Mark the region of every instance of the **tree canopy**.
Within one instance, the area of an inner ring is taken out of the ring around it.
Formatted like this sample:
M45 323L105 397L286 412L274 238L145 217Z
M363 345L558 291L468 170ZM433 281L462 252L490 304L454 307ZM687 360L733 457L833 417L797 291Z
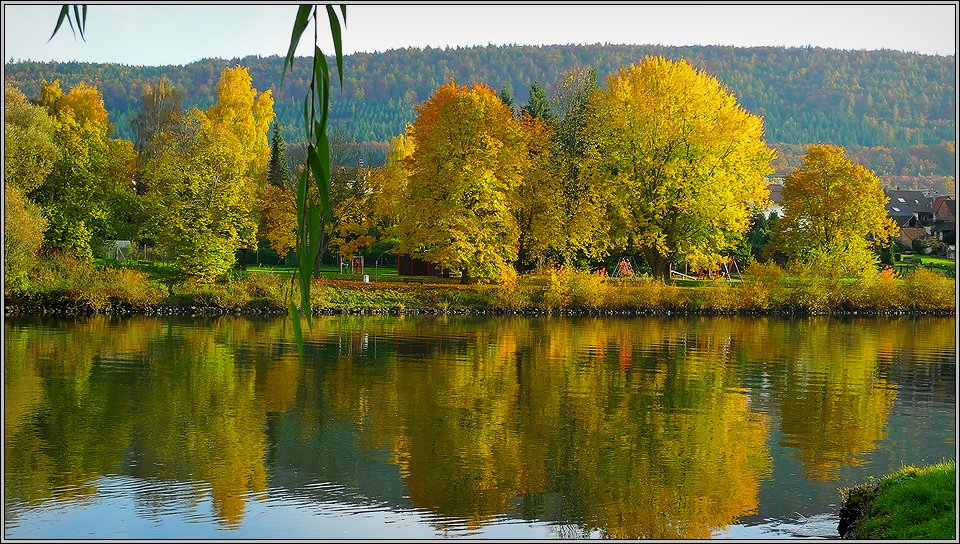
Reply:
M852 163L840 147L822 144L810 146L804 158L802 167L785 178L783 190L784 216L777 223L773 238L774 247L790 257L816 265L815 269L836 274L859 273L873 266L873 256L869 246L882 244L897 233L897 226L887 214L885 207L889 199L885 194L876 175L861 165Z
M417 144L408 164L410 173L405 206L397 228L399 242L398 250L438 264L445 269L461 271L465 282L472 277L492 279L508 268L516 257L518 232L508 199L511 192L519 183L525 157L524 134L507 105L486 85L461 86L452 81L437 88L433 96L417 109L418 115L409 132Z
M593 184L605 194L611 247L642 253L656 278L665 278L668 263L684 261L698 268L716 267L749 227L752 207L768 201L765 178L772 170L769 164L775 155L763 140L763 120L741 108L733 95L717 79L682 61L650 57L609 77L606 88L597 91L587 126L587 139L591 144L584 158L584 167Z

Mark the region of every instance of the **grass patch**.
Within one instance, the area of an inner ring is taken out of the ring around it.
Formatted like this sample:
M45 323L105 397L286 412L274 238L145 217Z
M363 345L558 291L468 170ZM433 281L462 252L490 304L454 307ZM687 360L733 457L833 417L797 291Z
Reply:
M833 278L801 276L771 264L754 264L737 280L685 280L675 283L664 283L643 275L635 278L608 278L570 267L547 270L532 275L506 275L496 283L461 285L458 278L396 276L396 268L371 268L370 282L363 282L360 275L340 274L335 266L324 267L320 278L313 280L318 290L312 297L314 306L322 308L381 309L418 307L442 309L558 309L617 311L682 311L729 313L765 311L788 312L876 311L947 312L955 310L955 281L924 267L902 275L889 269L859 278ZM83 263L58 254L43 262L26 286L8 290L7 295L23 301L56 305L59 300L73 307L87 307L96 311L118 304L136 307L161 304L239 309L255 307L286 308L290 299L299 300L299 287L291 282L294 267L259 265L233 271L213 283L184 276L171 264L137 261Z
M908 466L882 478L876 485L866 484L866 488L860 486L861 511L862 517L853 526L853 538L868 540L880 539L905 540L936 539L953 540L956 535L956 485L955 460L924 467ZM853 491L845 493L845 502Z

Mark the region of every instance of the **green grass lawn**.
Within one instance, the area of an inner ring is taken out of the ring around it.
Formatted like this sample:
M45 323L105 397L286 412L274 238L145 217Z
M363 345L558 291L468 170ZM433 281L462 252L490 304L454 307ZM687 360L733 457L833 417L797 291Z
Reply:
M920 256L921 260L924 265L934 265L950 267L956 267L956 261L945 258L945 257L929 255Z
M872 501L867 505L866 516L858 522L854 531L854 538L871 540L878 539L906 540L935 539L953 540L955 536L956 518L955 510L956 500L956 487L955 460L920 468L909 465L881 479L877 485Z
M271 273L282 276L288 276L293 274L298 268L294 266L266 265L251 265L247 264L247 272L267 273ZM362 274L341 273L336 265L322 265L320 269L320 276L324 278L333 279L341 279L362 280ZM397 278L397 269L394 267L365 267L363 273L370 276L371 281L377 281L383 278Z

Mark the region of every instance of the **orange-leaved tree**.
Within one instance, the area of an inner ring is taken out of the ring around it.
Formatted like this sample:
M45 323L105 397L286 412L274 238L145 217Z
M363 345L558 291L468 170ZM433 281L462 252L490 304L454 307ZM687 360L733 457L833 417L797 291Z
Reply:
M406 204L400 215L397 227L398 243L396 250L435 263L446 270L461 271L462 282L467 283L473 278L491 279L511 270L517 255L518 228L510 207L509 196L519 184L527 159L524 132L501 99L486 85L461 86L452 81L439 87L425 103L417 107L418 114L409 132L417 146L408 161L409 179L404 199Z

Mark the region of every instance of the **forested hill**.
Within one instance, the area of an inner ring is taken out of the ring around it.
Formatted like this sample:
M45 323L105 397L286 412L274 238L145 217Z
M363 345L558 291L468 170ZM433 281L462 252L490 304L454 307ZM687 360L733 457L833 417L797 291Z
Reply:
M489 46L449 49L409 48L376 53L358 53L345 58L343 93L333 83L332 121L360 141L387 141L414 118L414 106L428 98L436 87L454 77L460 83L482 82L495 89L509 88L518 106L526 103L530 85L537 80L550 92L561 73L575 66L596 67L602 83L608 73L652 54L684 59L720 78L749 110L764 116L768 140L774 145L831 142L851 148L889 148L889 156L912 147L928 157L891 159L886 175L944 175L953 173L952 159L955 122L955 58L890 51L854 51L814 48L692 46L681 47L614 45L577 46ZM6 64L6 78L29 97L36 96L42 80L59 79L65 88L83 80L100 88L118 136L131 138L130 120L139 110L139 95L143 84L165 75L183 90L184 106L208 106L213 102L218 76L224 67L240 64L248 67L258 90L273 88L278 116L292 137L300 117L309 61L300 58L280 87L282 58L275 56L226 60L208 59L182 66L144 67L110 64L14 62Z

